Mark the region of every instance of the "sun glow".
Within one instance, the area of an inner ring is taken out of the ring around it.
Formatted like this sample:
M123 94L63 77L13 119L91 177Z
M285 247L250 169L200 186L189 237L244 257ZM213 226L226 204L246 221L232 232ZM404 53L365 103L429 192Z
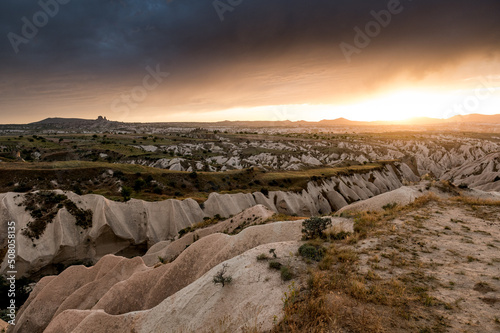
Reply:
M244 107L215 111L196 113L196 117L201 121L241 120L243 114L246 120L289 121L317 121L328 119L344 118L357 121L402 121L413 118L425 117L445 119L458 115L462 115L474 113L489 114L497 114L500 110L500 87L493 88L485 88L480 91L476 88L447 90L441 89L411 89L395 91L343 104L303 104L273 105L250 107ZM169 121L183 121L193 117L194 113L184 112L169 117Z
M334 111L343 114L347 118L353 120L373 121L377 120L388 121L396 121L425 116L440 118L444 117L450 103L450 95L421 91L400 91L352 104L346 105L335 106Z

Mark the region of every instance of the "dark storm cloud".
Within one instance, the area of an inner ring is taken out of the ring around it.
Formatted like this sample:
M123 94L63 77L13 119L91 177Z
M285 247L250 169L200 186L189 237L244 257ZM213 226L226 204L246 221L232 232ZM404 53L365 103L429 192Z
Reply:
M3 1L0 6L2 41L1 62L5 67L12 64L34 69L65 68L75 70L98 68L119 68L124 65L140 65L149 61L163 61L182 66L186 59L229 61L235 58L253 56L259 57L276 56L288 51L317 46L332 47L336 49L341 41L352 43L355 25L364 28L364 24L371 20L370 11L386 9L388 1L262 0L244 1L231 12L224 12L225 21L221 22L211 1L189 0L162 1L140 0L72 0L68 4L60 5L59 13L49 21L29 43L19 45L20 52L15 54L7 37L8 31L21 35L22 16L32 20L32 16L41 9L37 1ZM418 1L402 1L403 12L393 19L391 25L376 38L371 47L418 48L427 54L457 51L466 52L479 47L494 49L499 48L500 4L497 0L465 1L447 1L422 0Z
M73 0L61 5L58 14L51 18L28 43L18 44L19 52L15 52L8 37L10 32L22 36L23 16L32 22L34 14L42 9L37 1L5 0L0 3L0 70L3 77L0 82L5 87L9 82L37 86L57 80L54 90L61 86L65 77L70 87L71 77L78 77L80 81L110 87L133 75L137 76L148 65L160 64L174 74L172 78L178 85L196 82L233 68L236 76L247 65L264 64L283 59L283 63L293 58L295 62L311 62L309 67L299 68L297 72L313 70L317 65L361 68L378 62L384 70L384 76L377 71L367 74L375 80L382 79L403 68L421 74L472 54L494 55L500 49L500 2L496 0L467 1L463 0L401 0L401 13L393 15L391 23L376 36L367 47L352 55L352 63L348 65L339 46L342 41L354 45L355 27L363 29L373 18L370 12L387 9L389 1L369 0L364 1L288 0L244 0L232 10L224 13L224 21L220 20L211 0Z

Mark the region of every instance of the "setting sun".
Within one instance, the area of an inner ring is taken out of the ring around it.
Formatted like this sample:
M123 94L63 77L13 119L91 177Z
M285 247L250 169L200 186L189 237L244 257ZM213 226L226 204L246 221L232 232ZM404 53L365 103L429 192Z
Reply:
M248 120L290 121L319 121L325 119L345 118L350 120L363 121L400 121L413 118L426 117L443 119L472 113L495 114L500 110L500 89L496 88L490 92L486 89L482 94L483 98L476 98L476 92L472 89L451 90L435 92L420 89L408 90L402 90L379 95L371 98L362 99L342 104L296 104L263 106L247 108L243 107L204 113L199 113L198 116L206 121L217 121L221 119L230 120L239 120L243 113ZM193 115L187 112L176 115L172 120L181 121Z

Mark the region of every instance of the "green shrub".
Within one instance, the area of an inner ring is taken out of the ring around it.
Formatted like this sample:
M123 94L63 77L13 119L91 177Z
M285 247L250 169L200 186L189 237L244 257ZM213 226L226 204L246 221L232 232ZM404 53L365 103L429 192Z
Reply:
M350 232L340 231L340 232L333 234L329 234L328 237L332 240L342 240L347 238L347 237L351 235L351 233Z
M146 182L141 178L140 178L136 180L134 186L134 190L137 192L141 191L141 190L146 184Z
M32 186L22 183L19 184L19 185L15 187L13 191L18 193L22 193L30 191L32 188Z
M223 288L226 284L230 284L232 281L232 277L230 276L225 276L227 270L228 264L223 264L222 269L215 274L212 282L217 285L217 284L221 284Z
M122 197L123 197L125 202L130 200L132 191L129 187L123 186L121 192Z
M324 231L332 224L330 218L313 217L304 221L302 225L303 227L302 231L305 239L313 239L319 237L324 237Z
M273 261L269 262L269 268L273 269L280 270L282 266L282 264L276 261Z
M316 246L308 243L302 245L299 249L299 253L302 257L316 261L321 261L325 254L325 248L319 245Z
M257 260L260 261L269 259L269 257L265 254L263 253L257 256Z
M284 265L280 267L281 277L283 281L288 281L292 279L293 278L293 274L290 267L285 265Z
M179 238L180 238L184 236L186 234L192 231L192 227L187 227L183 229L182 228L179 232L178 230Z
M385 210L390 210L395 208L398 204L394 202L395 203L390 203L383 206L382 208Z

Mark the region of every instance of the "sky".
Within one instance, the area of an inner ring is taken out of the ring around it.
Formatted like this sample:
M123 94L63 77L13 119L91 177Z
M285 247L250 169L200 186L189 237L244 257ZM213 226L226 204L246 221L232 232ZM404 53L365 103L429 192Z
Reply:
M420 116L442 118L471 113L500 114L500 1L496 0L335 0L39 0L5 0L0 3L0 123L29 123L49 117L95 118L100 114L112 120L135 122L251 120L304 120L315 121L342 117L354 120L396 120Z

